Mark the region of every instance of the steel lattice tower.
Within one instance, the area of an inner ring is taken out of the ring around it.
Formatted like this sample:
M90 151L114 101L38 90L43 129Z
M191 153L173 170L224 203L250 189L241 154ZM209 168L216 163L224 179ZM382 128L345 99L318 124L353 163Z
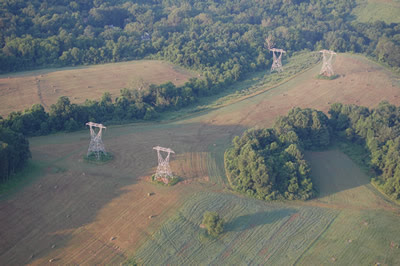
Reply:
M283 71L282 62L281 63L282 54L285 53L286 53L283 49L279 49L274 48L270 49L269 50L273 52L273 64L272 64L270 72L277 71L278 73ZM279 52L280 53L278 57L275 53L275 52Z
M157 171L155 175L156 179L161 179L164 183L168 184L170 178L174 177L173 176L170 167L169 163L170 155L171 153L175 153L174 151L168 148L165 148L158 146L152 148L156 150L157 150L158 160L158 164ZM168 153L166 157L167 158L163 158L162 154L159 152L162 151Z
M334 73L332 65L332 61L333 55L336 55L336 53L330 50L322 50L319 52L323 54L323 62L320 74L321 75L325 76L330 77L334 75ZM328 56L329 54L329 58Z
M97 159L101 159L100 158L101 153L106 153L106 151L104 145L102 141L102 129L106 129L106 127L101 124L94 123L92 122L85 123L90 127L90 131L91 139L88 150L87 155L88 156L92 153L96 154ZM96 135L96 133L94 129L94 127L100 128Z

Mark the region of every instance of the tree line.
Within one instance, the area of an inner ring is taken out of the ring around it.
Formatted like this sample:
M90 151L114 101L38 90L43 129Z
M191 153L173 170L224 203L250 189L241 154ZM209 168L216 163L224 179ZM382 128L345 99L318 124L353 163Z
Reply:
M15 173L22 168L23 168L27 161L31 156L29 148L29 143L25 136L21 133L17 133L11 130L0 125L0 183L7 181L11 175Z
M208 79L202 79L192 78L182 86L176 86L170 82L159 85L152 84L148 88L140 90L124 88L120 92L121 95L112 100L111 94L107 92L103 94L99 101L91 100L87 100L82 104L71 103L70 99L65 96L60 97L55 104L52 104L47 113L41 104L35 104L31 107L23 111L12 112L5 118L0 117L0 125L27 136L33 136L44 135L61 131L65 131L69 132L84 128L87 121L93 121L99 123L106 123L108 122L119 123L126 121L151 120L158 117L159 113L168 110L177 110L194 102L200 97L213 94L217 92L212 82Z
M364 146L367 150L371 158L371 167L375 170L376 176L373 181L388 195L395 199L400 199L400 108L383 101L377 108L371 109L364 107L355 105L333 104L329 112L330 116L330 120L338 135L346 140L357 143Z

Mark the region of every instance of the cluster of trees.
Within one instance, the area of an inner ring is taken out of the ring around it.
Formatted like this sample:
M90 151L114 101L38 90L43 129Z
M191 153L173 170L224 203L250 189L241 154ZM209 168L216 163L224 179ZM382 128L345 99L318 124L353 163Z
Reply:
M225 152L225 166L231 186L238 191L264 200L283 199L300 199L305 200L311 198L315 194L311 180L309 175L310 169L303 155L303 149L329 146L330 141L331 131L329 124L329 120L322 112L310 109L305 109L295 108L289 112L287 116L279 118L275 123L274 128L266 129L251 129L245 132L242 137L235 137L233 140L233 146Z
M355 142L365 146L370 153L371 159L371 164L377 174L376 180L385 193L396 199L400 199L400 108L383 101L377 108L373 109L355 105L345 105L338 103L332 105L329 112L331 123L338 135L352 142Z
M21 134L13 131L11 129L0 126L0 183L8 180L10 176L25 165L27 161L31 156L29 148L29 143L27 139Z
M290 52L306 49L312 50L326 48L341 52L348 51L367 53L395 67L400 67L400 40L399 35L400 25L381 22L369 23L360 23L349 19L352 10L356 4L356 0L298 0L224 1L208 0L204 1L186 0L151 1L135 0L95 0L91 1L41 0L26 1L20 0L0 0L0 11L3 15L0 21L0 71L6 72L41 66L54 66L103 63L142 58L148 56L163 58L182 65L203 70L212 81L229 80L236 80L249 71L265 67L270 61L270 56L265 46L265 36L272 36L276 45Z

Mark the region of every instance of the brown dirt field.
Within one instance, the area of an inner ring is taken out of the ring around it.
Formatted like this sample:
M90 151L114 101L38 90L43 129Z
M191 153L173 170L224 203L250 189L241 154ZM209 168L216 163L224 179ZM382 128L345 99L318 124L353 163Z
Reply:
M0 201L0 225L2 229L0 245L0 265L18 265L25 264L42 265L48 263L52 258L55 264L118 264L126 260L143 241L150 237L153 231L183 203L183 199L191 194L204 188L213 189L207 182L208 171L205 156L207 148L217 138L229 136L235 127L206 127L202 124L188 124L184 126L177 124L166 125L110 127L104 134L103 140L108 151L113 153L115 159L106 164L97 166L86 163L82 159L88 144L88 132L80 132L36 138L31 139L32 158L47 166L44 176L9 199ZM149 183L149 176L154 173L157 162L156 152L151 148L156 145L169 146L178 154L172 158L171 165L177 175L183 177L183 181L172 187L165 187ZM196 139L200 131L208 138ZM59 168L65 172L56 173ZM146 196L150 192L154 192L152 196Z
M6 116L13 111L22 111L27 108L30 108L33 104L40 103L47 109L53 104L62 96L68 96L73 103L83 103L86 99L95 100L100 99L104 92L110 92L114 98L120 95L120 89L135 86L142 81L152 84L160 84L170 81L177 85L182 85L196 74L166 62L153 60L144 60L142 61L135 61L64 69L53 69L25 72L0 76L0 115Z
M400 93L398 79L382 68L358 56L339 55L333 67L342 77L332 81L318 80L314 78L320 66L311 69L294 80L256 96L199 116L165 124L138 124L109 127L102 137L107 149L115 158L107 164L96 166L85 162L81 159L86 152L89 141L89 132L85 131L34 138L30 140L34 162L45 166L45 173L38 179L9 198L0 200L0 265L46 264L53 258L55 264L119 264L134 254L135 250L155 232L181 205L194 192L208 190L220 190L224 187L213 183L209 178L212 174L207 162L210 158L210 148L221 139L231 140L233 136L241 134L247 127L271 125L276 117L284 114L295 105L318 108L326 111L331 103L338 101L374 106L384 99L398 105ZM171 188L149 183L149 176L155 171L157 156L152 147L157 145L169 147L176 152L171 161L172 170L184 180ZM153 196L147 197L148 192L155 192ZM334 205L329 201L328 209Z

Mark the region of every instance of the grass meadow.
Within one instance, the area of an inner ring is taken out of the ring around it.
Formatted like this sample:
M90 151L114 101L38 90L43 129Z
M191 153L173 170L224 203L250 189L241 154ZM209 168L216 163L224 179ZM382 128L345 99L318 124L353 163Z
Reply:
M400 0L357 0L358 5L353 12L359 22L368 22L383 21L388 24L393 23L400 23Z
M98 65L63 68L46 69L0 75L0 115L6 116L13 111L22 111L37 103L42 104L46 110L62 96L68 96L72 103L84 103L86 99L93 100L100 100L104 92L110 92L113 98L119 97L121 88L145 88L151 84L160 84L170 81L177 85L182 85L192 77L198 76L195 72L187 70L164 61L154 60L139 60L133 61Z
M199 192L187 199L183 207L156 232L152 235L150 240L139 249L135 257L136 261L144 265L160 265L164 264L179 265L220 264L229 265L268 264L274 265L283 264L294 264L308 248L329 226L334 220L337 215L337 211L314 207L298 207L282 204L270 204L230 194L222 193ZM200 226L204 211L217 211L225 221L225 232L217 239L210 238Z

